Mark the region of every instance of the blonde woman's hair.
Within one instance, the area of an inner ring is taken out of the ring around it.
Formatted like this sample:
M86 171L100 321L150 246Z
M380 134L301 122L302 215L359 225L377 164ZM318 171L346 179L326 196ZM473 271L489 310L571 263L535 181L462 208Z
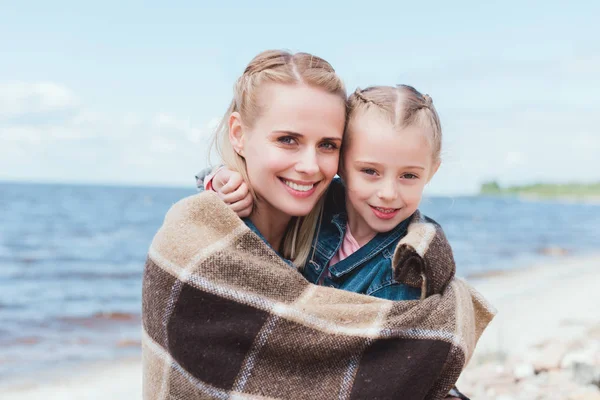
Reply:
M239 172L248 185L256 203L258 199L250 183L244 158L235 151L229 139L229 117L234 112L238 112L245 127L251 128L261 113L263 104L259 100L260 90L263 85L269 83L292 84L301 84L319 88L325 91L339 96L342 101L346 102L346 92L343 83L329 63L321 58L307 53L291 53L279 50L269 50L260 53L252 59L234 85L234 96L215 133L212 145L220 156L222 161L228 168ZM313 210L305 217L293 217L283 239L280 251L283 257L291 260L297 267L302 268L306 262L310 253L313 237L324 202L322 197Z
M349 134L353 120L357 116L369 110L376 109L398 129L410 126L417 125L430 130L431 134L430 141L432 149L432 162L441 162L442 131L439 117L430 95L422 94L413 87L406 85L398 85L396 86L372 86L362 90L358 88L348 99L348 123L343 146L347 147L351 138Z

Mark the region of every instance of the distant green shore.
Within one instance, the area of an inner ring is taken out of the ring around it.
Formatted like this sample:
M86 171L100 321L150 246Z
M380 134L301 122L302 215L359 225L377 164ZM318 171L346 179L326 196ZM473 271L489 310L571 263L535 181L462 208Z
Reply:
M501 187L496 181L483 183L480 189L480 195L507 195L530 198L557 199L585 200L596 201L600 201L600 183L583 184L579 183L553 184L541 183L529 185Z

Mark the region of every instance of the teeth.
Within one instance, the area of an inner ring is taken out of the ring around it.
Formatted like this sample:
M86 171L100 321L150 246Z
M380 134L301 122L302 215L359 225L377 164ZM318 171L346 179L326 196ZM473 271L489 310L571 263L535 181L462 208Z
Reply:
M284 180L282 181L288 186L295 190L305 192L311 190L314 186L314 184L310 185L300 185L290 181Z
M392 213L396 211L396 209L387 209L376 207L375 207L377 210L383 213L390 214L388 213Z

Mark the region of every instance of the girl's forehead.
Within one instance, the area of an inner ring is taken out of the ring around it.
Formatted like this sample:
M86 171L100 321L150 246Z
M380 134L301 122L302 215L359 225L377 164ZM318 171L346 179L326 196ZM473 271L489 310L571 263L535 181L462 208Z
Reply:
M349 125L348 136L344 139L348 141L344 151L351 158L377 159L391 161L401 161L400 159L424 160L431 157L432 149L429 137L431 133L426 129L415 124L407 127L397 127L390 121L383 117L365 115L365 117L358 118Z
M363 144L367 144L372 143L380 146L385 143L396 142L397 138L400 143L412 136L421 137L429 139L431 135L431 130L417 123L406 126L397 126L387 115L382 112L376 112L376 109L361 113L350 119L347 130L348 136L344 139L348 139L349 144L357 141Z
M349 119L349 130L352 133L362 132L372 130L391 130L395 129L393 122L384 112L376 108L372 108L367 110L360 110L353 113Z

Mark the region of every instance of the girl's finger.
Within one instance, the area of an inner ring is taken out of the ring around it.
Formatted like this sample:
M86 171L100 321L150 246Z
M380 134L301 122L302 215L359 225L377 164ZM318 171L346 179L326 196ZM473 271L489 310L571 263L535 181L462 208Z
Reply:
M250 216L250 215L252 211L252 207L249 207L237 213L237 214L240 218L244 218Z
M223 196L223 201L227 203L228 204L232 204L242 200L249 196L250 196L247 184L244 182L232 193L230 193Z
M223 194L227 194L235 192L244 182L240 174L238 173L232 173L228 180L225 184L220 190Z
M247 196L249 197L243 199L240 201L230 204L230 208L235 212L238 213L241 211L248 209L252 209L253 202L251 196Z

